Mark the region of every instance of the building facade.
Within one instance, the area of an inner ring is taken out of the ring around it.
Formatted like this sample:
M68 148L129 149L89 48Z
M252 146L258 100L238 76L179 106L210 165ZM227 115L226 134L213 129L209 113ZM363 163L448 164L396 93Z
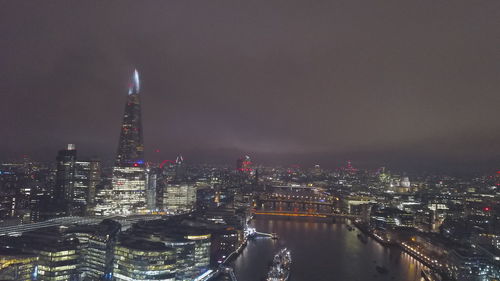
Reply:
M74 189L74 197L73 201L78 204L88 206L93 204L95 200L96 192L96 186L100 183L101 177L101 168L100 161L94 160L89 161L77 161L75 164Z
M74 196L74 182L75 166L77 154L76 148L74 144L68 144L67 149L60 150L56 158L57 164L56 177L55 182L54 195L55 201L59 208L65 212L67 212L69 205L72 201Z
M166 281L176 281L176 253L174 249L165 245L164 243L124 238L120 242L116 247L115 252L115 258L114 279L117 281L147 281L151 280Z
M163 194L163 205L164 209L170 212L175 213L180 213L192 211L194 209L196 202L196 188L193 184L183 183L177 184L166 184Z
M112 185L114 196L112 212L116 213L125 214L135 213L146 210L146 203L147 175L145 169L143 139L141 113L140 98L139 94L140 90L139 73L135 70L133 75L128 94L121 128L118 148L116 161L113 170L113 176Z

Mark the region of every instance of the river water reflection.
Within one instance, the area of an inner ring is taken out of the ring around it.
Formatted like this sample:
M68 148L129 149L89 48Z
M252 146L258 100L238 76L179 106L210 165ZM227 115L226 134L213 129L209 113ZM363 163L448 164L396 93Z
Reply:
M273 256L279 249L286 247L291 250L293 261L290 281L350 281L383 280L406 281L421 281L420 272L423 265L407 254L396 248L388 248L381 245L371 238L365 243L361 242L357 236L358 230L349 231L343 223L331 223L318 221L313 218L295 218L257 217L251 223L258 231L270 233L275 232L279 235L280 240L273 240L266 238L252 240L233 264L238 281L262 281ZM386 274L381 274L376 271L376 265L384 266L390 271Z

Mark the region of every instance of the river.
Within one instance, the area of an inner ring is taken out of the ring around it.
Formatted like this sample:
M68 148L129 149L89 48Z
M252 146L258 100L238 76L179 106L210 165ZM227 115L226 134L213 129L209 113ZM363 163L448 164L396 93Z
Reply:
M248 245L232 264L234 268L238 281L261 281L266 274L269 265L274 255L279 249L286 247L291 250L293 261L291 272L290 281L365 281L370 280L421 281L420 272L423 265L412 257L397 248L384 247L370 237L366 243L361 242L356 235L360 230L349 231L344 223L331 223L319 221L313 218L297 218L257 217L251 223L258 231L269 233L275 232L279 235L279 239L260 238L249 241ZM384 274L378 273L375 268L377 265L387 267L388 273ZM221 278L216 281L227 279Z

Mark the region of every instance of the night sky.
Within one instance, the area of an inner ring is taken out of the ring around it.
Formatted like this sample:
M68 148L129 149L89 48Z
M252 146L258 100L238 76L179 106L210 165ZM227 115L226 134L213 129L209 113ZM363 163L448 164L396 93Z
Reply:
M396 169L425 170L445 169L457 171L500 169L500 1L434 1L352 1L321 0L245 1L14 1L0 0L0 119L2 123L0 161L20 159L24 153L37 160L54 160L56 153L68 143L75 143L81 156L111 159L115 156L129 79L134 67L140 71L145 148L147 160L172 159L179 152L189 161L233 164L241 154L249 154L256 163L309 165L317 163L330 168L350 158L357 166L374 167L385 165Z

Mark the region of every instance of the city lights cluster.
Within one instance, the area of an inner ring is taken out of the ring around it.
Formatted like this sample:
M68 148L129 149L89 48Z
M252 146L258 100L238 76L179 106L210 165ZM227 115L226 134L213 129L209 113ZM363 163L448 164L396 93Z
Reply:
M428 264L437 267L443 267L443 263L442 265L437 259L434 259L428 256L421 251L417 245L413 247L409 245L405 242L402 242L401 244L405 250L417 258L418 258L424 261Z

